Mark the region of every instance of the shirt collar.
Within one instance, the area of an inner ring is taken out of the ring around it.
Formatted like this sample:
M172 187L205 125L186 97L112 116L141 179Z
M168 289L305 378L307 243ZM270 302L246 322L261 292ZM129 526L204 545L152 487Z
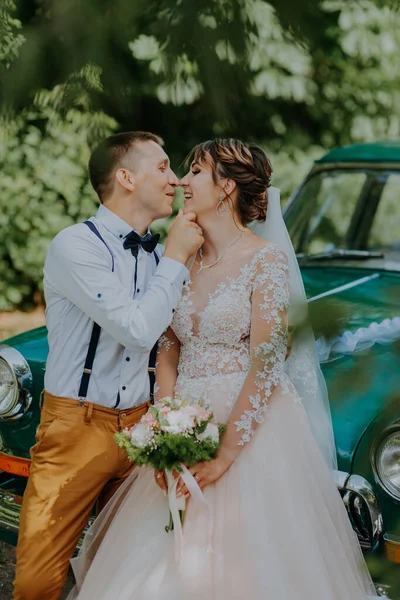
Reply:
M117 215L113 212L108 209L102 204L101 204L98 209L96 217L105 227L109 231L115 236L120 239L125 238L132 230L128 223L122 219ZM148 229L147 234L151 234L150 229Z

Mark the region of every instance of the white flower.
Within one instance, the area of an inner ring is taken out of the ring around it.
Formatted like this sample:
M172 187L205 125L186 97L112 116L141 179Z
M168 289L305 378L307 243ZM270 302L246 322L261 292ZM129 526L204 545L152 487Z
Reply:
M194 421L192 416L180 410L172 410L164 416L164 420L168 421L168 425L162 425L162 430L173 434L177 434L182 433L194 427Z
M149 443L154 436L154 432L152 428L149 427L143 423L137 423L131 431L130 436L131 442L135 447L140 448L145 448Z
M208 423L206 428L204 432L197 435L197 440L201 441L205 440L207 438L211 438L213 442L218 442L219 440L219 430L217 425L212 423Z

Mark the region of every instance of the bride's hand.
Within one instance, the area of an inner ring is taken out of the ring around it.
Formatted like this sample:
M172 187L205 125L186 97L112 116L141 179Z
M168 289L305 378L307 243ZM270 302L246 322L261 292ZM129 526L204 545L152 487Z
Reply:
M226 471L233 462L219 456L211 461L204 461L197 464L189 469L190 472L193 476L201 489L218 480ZM177 486L177 496L182 496L183 494L186 498L190 493L181 477Z
M155 480L158 486L162 489L165 494L167 494L168 489L167 482L164 470L156 470L155 468L154 473Z

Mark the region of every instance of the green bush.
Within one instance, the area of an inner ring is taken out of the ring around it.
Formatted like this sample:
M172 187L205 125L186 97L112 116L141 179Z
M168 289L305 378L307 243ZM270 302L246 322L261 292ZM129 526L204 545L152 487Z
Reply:
M0 163L2 167L0 194L0 310L6 311L18 307L27 309L40 302L42 295L42 274L45 255L51 239L62 229L82 220L95 213L97 204L96 197L88 181L87 166L90 150L89 143L95 139L109 134L115 127L115 121L101 113L95 114L76 109L70 109L61 116L50 106L39 106L32 110L25 112L16 118L4 118L0 126Z

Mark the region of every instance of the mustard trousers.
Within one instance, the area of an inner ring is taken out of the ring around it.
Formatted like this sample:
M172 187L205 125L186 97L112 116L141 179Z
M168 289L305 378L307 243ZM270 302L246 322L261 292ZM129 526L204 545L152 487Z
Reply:
M118 447L113 438L114 433L135 424L148 409L149 403L124 411L113 410L89 403L80 406L77 400L52 396L45 391L40 424L37 432L36 443L31 450L32 464L21 510L14 592L14 600L58 600L67 577L69 561L96 502L99 512L134 468L127 458L126 452Z

